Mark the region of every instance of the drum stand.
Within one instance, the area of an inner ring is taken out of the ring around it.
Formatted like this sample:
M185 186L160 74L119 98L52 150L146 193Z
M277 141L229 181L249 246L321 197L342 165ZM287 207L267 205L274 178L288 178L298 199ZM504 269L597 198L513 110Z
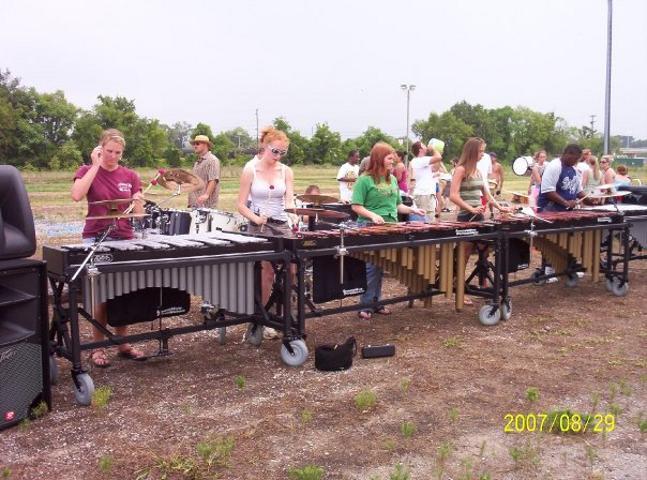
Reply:
M340 225L340 245L336 248L337 252L334 258L339 258L339 268L340 278L339 276L340 285L343 290L344 278L344 256L348 255L348 251L345 246L344 240L344 236L346 228L344 225ZM343 296L340 300L340 307L343 306Z
M97 250L106 239L109 235L116 227L114 224L109 226L99 238L92 245L90 251L76 271L71 278L69 282L74 282L78 276L83 270L86 265L94 256ZM91 264L92 268L97 268Z
M158 207L163 204L178 196L182 193L180 187L178 187L177 191L172 192L170 196L164 199L158 203L157 204Z
M542 218L538 216L533 213L531 214L526 211L524 211L522 207L518 212L531 219L530 228L524 232L528 235L529 239L529 247L532 252L533 245L533 239L539 234L535 230L535 220L539 220L548 224L552 224L553 222Z
M95 284L96 278L100 273L94 262L94 256L97 250L116 227L116 225L114 224L109 226L99 238L99 239L94 242L88 254L71 278L70 283L74 282L78 277L81 272L85 269L89 280L90 315L94 315L95 299Z

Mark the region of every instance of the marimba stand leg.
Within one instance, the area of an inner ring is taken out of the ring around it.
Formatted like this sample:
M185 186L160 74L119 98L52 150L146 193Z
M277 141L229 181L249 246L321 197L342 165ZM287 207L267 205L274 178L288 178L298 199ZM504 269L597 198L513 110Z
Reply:
M73 381L75 388L74 392L77 403L84 405L90 405L94 391L94 385L92 379L89 374L84 371L81 361L81 351L79 321L79 314L77 304L77 282L71 282L69 285L69 314L71 333L71 355L72 367L71 372Z

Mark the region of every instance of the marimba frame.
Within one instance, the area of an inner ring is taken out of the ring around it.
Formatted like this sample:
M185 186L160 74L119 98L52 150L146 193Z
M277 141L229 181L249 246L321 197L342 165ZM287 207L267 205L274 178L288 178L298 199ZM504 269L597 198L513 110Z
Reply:
M282 316L270 314L267 305L261 305L260 288L255 288L255 300L256 312L252 315L242 315L231 312L222 312L214 318L206 318L203 324L160 329L153 331L123 336L118 336L102 325L88 312L78 304L81 298L81 292L85 271L74 281L70 280L77 267L73 265L68 268L65 275L48 274L54 297L53 314L49 332L50 354L65 358L72 363L71 373L75 388L75 395L77 402L83 405L89 405L91 401L94 385L88 372L83 367L80 353L84 350L121 345L125 343L147 340L156 340L160 342L162 352L167 346L168 339L177 335L225 327L245 323L268 326L282 330L284 336L281 356L285 357L285 350L289 352L292 344L299 342L296 348L301 348L302 341L299 329L295 326L289 309L281 309L282 305L289 304L289 293L291 289L291 279L285 268L279 285L282 289L282 295L276 298L277 310ZM234 261L257 262L255 266L255 285L260 285L260 261L267 261L285 265L289 264L290 256L288 252L283 250L238 254L230 254L168 259L174 268L185 268L200 265L224 264ZM129 271L145 270L157 267L162 268L159 259L133 262L117 262L94 265L100 274L123 271L125 263ZM82 343L80 335L80 316L107 336L106 340ZM68 288L68 307L63 307L63 292L66 284ZM52 378L54 384L58 379Z
M379 235L374 236L375 243L356 245L344 245L345 250L351 255L366 252L384 251L384 257L393 258L392 250L405 249L413 249L423 246L437 246L441 249L438 272L439 281L428 285L425 291L384 299L372 304L355 304L324 309L316 308L315 304L305 297L305 269L307 261L315 257L336 255L339 248L330 246L321 248L293 248L293 261L297 266L297 278L295 288L298 295L298 302L296 315L300 333L305 334L305 319L360 310L364 308L376 309L382 306L420 299L429 299L437 295L446 295L451 297L454 279L460 287L456 289L456 305L459 310L462 306L462 294L466 293L488 299L488 304L483 306L479 314L479 320L485 324L493 324L497 322L501 314L500 310L504 302L501 295L503 282L502 271L502 249L501 238L498 232L474 233L476 234L423 238L391 242L387 241L378 243ZM491 287L478 287L465 284L465 270L464 245L473 242L484 242L492 246L495 259ZM449 261L449 256L442 254L442 250L450 248L456 251L456 257ZM309 304L311 311L306 313L306 304ZM452 274L456 267L456 275Z
M509 273L505 275L505 281L503 287L503 298L509 298L509 288L525 284L541 282L553 277L566 276L566 286L571 287L577 286L578 280L577 273L586 270L592 275L593 280L597 281L599 273L605 274L608 289L618 296L624 296L628 290L629 238L628 231L630 226L626 223L602 223L586 225L564 225L545 228L521 230L501 229L504 244L503 267L504 272L508 272L510 246L510 238L521 238L536 239L538 235L545 237L559 247L563 247L568 252L571 247L572 242L582 241L581 249L583 257L588 257L584 265L578 263L576 258L569 253L564 264L557 268L554 274L546 274L542 272L535 272L531 278L510 280ZM601 235L604 230L609 230L611 238L614 231L620 232L622 249L621 258L614 266L611 259L618 256L613 250L613 242L608 242L607 247L594 248L595 245L601 244ZM593 236L592 241L585 235L590 232ZM606 253L606 259L601 259L601 252ZM619 264L623 264L621 270L616 269Z

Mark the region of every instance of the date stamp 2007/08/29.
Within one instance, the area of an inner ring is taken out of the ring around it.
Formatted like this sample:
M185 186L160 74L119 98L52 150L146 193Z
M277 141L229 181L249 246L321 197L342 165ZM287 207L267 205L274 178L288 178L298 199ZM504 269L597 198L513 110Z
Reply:
M611 433L616 427L615 414L609 413L582 414L565 411L563 412L555 412L545 413L541 412L519 413L508 413L504 415L504 433L546 432L551 433L585 433L589 431L596 433Z

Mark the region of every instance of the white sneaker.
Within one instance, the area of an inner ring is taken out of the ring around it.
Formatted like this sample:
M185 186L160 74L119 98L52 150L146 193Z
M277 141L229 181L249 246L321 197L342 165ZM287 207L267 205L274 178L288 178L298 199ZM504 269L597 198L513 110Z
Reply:
M576 273L577 277L581 279L582 278L584 277L584 272L579 271L577 272Z
M546 283L555 283L559 282L559 278L555 277L551 277L553 278L548 278L546 281Z
M267 327L265 327L263 331L263 339L268 340L275 340L280 338L279 332L273 328Z

